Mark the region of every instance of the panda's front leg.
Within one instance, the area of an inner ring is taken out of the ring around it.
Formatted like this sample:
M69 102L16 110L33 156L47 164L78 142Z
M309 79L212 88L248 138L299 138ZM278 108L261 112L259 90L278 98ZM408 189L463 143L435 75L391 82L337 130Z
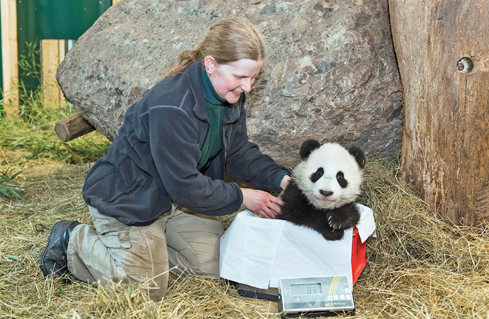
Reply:
M330 210L326 215L328 223L330 227L336 230L346 229L357 225L360 218L360 215L357 208L356 208L355 204L346 204L344 206Z
M340 240L342 239L344 234L344 230L336 230L330 231L332 230L327 230L323 229L321 232L321 235L327 240L331 241Z

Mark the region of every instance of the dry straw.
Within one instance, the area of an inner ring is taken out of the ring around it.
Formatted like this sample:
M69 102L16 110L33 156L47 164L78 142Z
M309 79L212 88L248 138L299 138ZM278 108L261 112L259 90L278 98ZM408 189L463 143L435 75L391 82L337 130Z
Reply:
M240 297L231 285L223 281L215 281L192 277L171 275L168 294L162 301L152 301L147 298L144 287L132 288L117 283L105 288L92 286L78 281L68 284L43 278L38 266L39 255L45 246L50 229L55 222L65 219L75 219L85 223L91 223L81 192L83 181L89 168L88 164L78 166L40 160L24 161L22 156L7 153L8 159L0 157L0 171L10 167L15 171L24 171L16 180L24 191L24 200L0 198L0 318L278 318L276 303ZM396 164L382 159L371 158L365 172L366 181L360 202L374 209L377 225L377 238L368 240L367 255L369 262L354 288L358 318L489 318L489 245L487 228L455 227L440 221L402 180Z

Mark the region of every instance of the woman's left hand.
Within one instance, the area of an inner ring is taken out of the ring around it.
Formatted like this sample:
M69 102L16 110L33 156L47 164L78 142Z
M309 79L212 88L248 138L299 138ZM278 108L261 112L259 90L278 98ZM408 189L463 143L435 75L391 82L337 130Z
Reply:
M264 218L274 219L277 214L281 214L280 206L284 204L282 200L266 192L260 190L256 190L248 188L242 188L243 198L243 205L248 209L254 213Z

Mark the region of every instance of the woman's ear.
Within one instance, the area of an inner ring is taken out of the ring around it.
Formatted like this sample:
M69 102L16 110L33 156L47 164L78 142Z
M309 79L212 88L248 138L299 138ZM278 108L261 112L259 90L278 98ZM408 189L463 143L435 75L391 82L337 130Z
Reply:
M204 59L204 64L206 71L207 74L210 75L214 72L216 65L217 64L215 60L212 56L206 56Z

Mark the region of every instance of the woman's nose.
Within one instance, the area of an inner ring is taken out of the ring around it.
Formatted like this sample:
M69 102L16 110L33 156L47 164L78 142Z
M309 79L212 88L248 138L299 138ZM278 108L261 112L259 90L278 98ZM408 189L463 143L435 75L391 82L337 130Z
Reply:
M242 90L246 92L250 92L252 84L252 80L249 78L243 78L242 81L241 86Z

